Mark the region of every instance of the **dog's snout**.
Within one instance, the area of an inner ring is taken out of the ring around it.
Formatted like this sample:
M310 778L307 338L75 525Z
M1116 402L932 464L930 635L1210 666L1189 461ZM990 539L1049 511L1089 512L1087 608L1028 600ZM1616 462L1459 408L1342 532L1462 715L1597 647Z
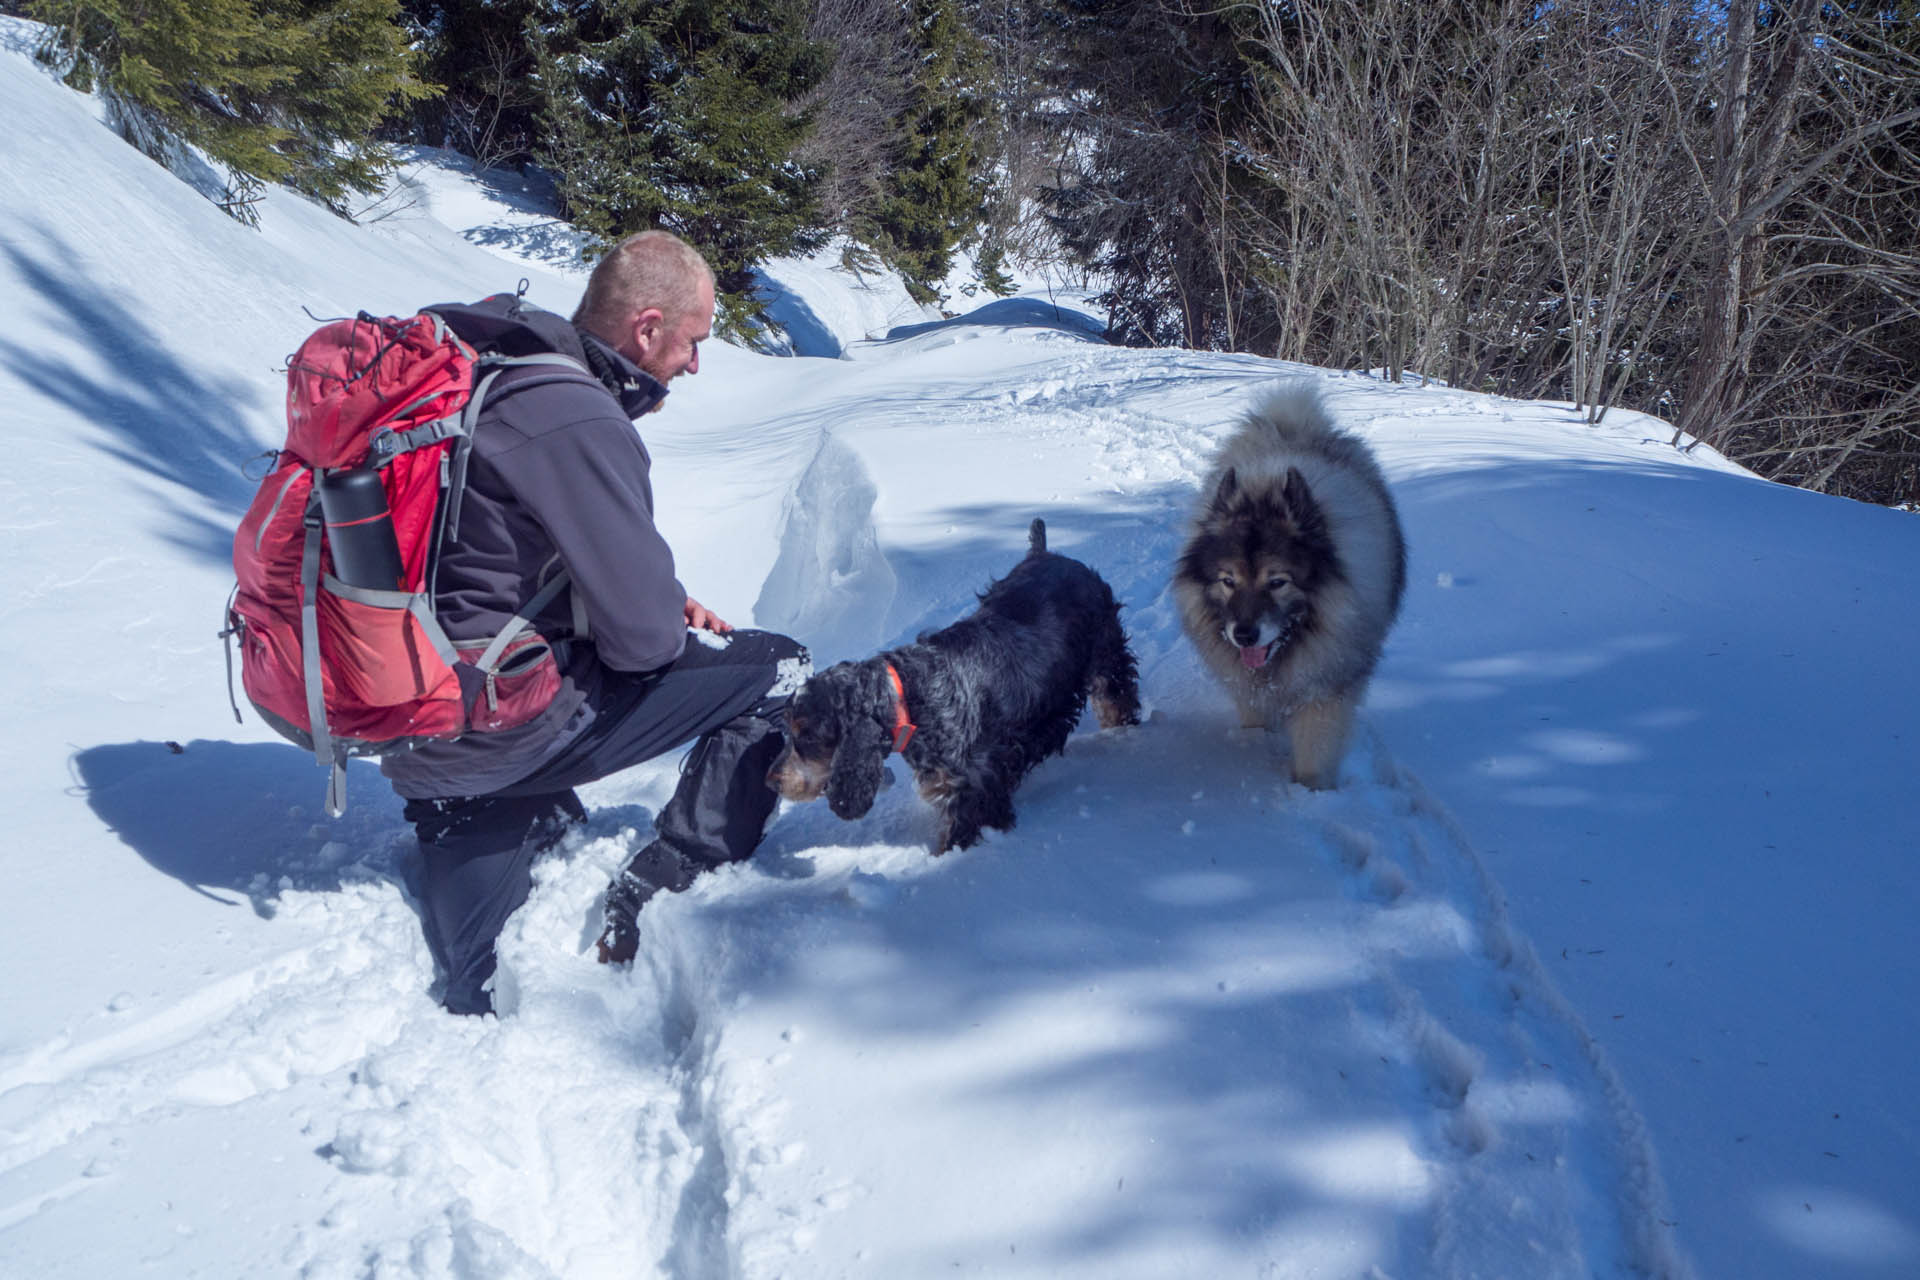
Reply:
M1259 640L1260 630L1257 624L1245 622L1235 622L1230 629L1231 637L1235 644L1244 647L1254 645Z
M789 772L794 753L791 741L783 741L781 747L766 774L767 785L778 790L782 780Z
M810 760L795 750L792 744L787 743L767 772L766 785L787 800L802 802L816 798L825 790L827 770L820 762Z

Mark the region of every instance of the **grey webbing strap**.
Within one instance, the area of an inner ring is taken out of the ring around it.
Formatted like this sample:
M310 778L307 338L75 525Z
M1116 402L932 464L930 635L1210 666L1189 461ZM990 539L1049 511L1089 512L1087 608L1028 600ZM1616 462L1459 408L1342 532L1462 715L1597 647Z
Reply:
M569 592L570 626L569 638L583 641L591 639L590 623L582 594L575 589ZM564 572L564 565L557 551L541 568L541 575L549 571Z
M219 634L223 644L229 700L237 723L244 723L237 702L237 698L234 692L233 650L233 638L239 626L233 607L237 596L238 582L229 594L226 612L226 625Z
M337 818L343 816L346 806L346 778L345 761L337 759L332 766L327 792L326 807L330 817Z
M355 586L347 583L330 574L323 574L321 581L328 593L353 602L379 608L395 610L405 609L415 594L407 592Z
M480 363L493 367L504 368L534 365L550 365L580 372L598 382L589 369L580 361L559 352L542 352L515 357L494 356L481 358Z
M244 720L237 705L237 697L234 691L234 681L232 647L234 631L230 628L220 632L225 658L227 689L232 710L237 724L243 724Z
M462 414L460 430L467 440L467 447L455 447L449 482L449 499L441 536L441 545L445 546L457 537L466 484L466 476L473 433L487 392L498 376L500 370L492 369L479 377L473 392Z
M568 371L564 375L524 379L509 386L508 391L556 381L588 381L600 386L598 378L581 362L555 351L516 357L484 356L475 361L476 384L457 427L447 434L464 436L465 444L454 448L448 482L449 499L438 542L443 548L457 538L473 438L488 393L502 373L517 367L542 366ZM477 667L489 673L509 644L532 625L530 620L569 582L564 570L548 582L484 651ZM571 606L578 636L586 637L584 605L575 593ZM436 624L431 633L438 636L442 634Z
M570 593L573 634L571 638L584 641L591 639L591 631L584 600L581 591L575 590Z
M480 671L491 675L495 666L513 640L532 626L531 619L569 583L569 577L563 570L549 580L493 640L474 663Z
M406 430L389 430L380 432L370 444L370 450L377 462L384 462L407 452L432 445L466 433L462 415L450 415Z
M420 625L434 651L442 660L450 665L458 660L457 651L445 634L430 608L426 594L358 587L348 584L329 574L323 574L321 583L329 594L356 603L389 610L407 610Z
M437 655L450 667L459 660L457 651L438 622L428 596L423 593L409 596L406 607L415 618L428 638Z
M336 763L325 712L317 613L317 601L322 528L317 489L310 498L304 518L305 532L301 574L302 600L301 617L302 639L302 664L311 735L317 762L324 767Z
M591 380L598 386L598 380L579 362L558 353L538 353L520 357L483 357L476 362L476 384L456 427L444 434L465 436L470 447L487 395L501 374L515 367L530 366L549 366L566 369L579 375L522 380L509 386L509 391L553 381ZM466 473L469 459L468 448L456 448L450 476L450 496L442 538L444 542L457 537L466 484Z

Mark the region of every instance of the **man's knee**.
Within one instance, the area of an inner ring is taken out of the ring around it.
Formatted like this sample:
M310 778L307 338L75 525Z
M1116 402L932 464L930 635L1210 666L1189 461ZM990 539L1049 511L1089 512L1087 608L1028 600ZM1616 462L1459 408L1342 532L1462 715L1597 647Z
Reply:
M733 661L746 665L764 665L772 667L803 668L810 673L811 667L810 656L805 646L791 637L779 633L754 630L737 630L729 634L727 646Z
M431 863L445 868L513 853L540 853L555 846L568 831L586 820L586 813L577 796L570 791L523 797L490 796L407 801L402 814L413 825L423 853Z
M754 632L755 658L768 669L768 682L760 704L753 710L763 715L779 710L798 690L813 673L810 652L800 642L782 634L769 632Z
M806 664L810 667L810 656L805 646L798 641L781 633L764 633L768 638L769 648L775 660L793 660Z

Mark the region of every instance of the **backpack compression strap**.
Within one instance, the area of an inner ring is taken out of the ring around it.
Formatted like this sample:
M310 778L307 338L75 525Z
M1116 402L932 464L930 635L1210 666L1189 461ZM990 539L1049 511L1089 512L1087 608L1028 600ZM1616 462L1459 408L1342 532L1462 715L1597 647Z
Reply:
M586 382L598 387L604 386L583 364L557 351L517 357L481 356L476 362L476 385L457 426L443 433L464 436L464 443L456 448L450 476L449 499L443 538L457 537L465 489L468 454L486 398L500 375L518 367L545 366L553 371L546 374L514 380L501 388L501 394L508 394L531 387L559 382Z
M310 494L303 520L305 531L301 572L302 602L301 612L302 664L311 735L317 763L331 770L327 792L326 805L329 815L338 819L345 810L345 758L336 753L327 722L321 670L317 607L321 542L322 517L317 488Z
M481 356L476 363L476 386L457 425L441 421L416 430L440 430L433 440L459 435L460 441L451 452L449 470L446 477L448 498L441 516L442 524L434 542L440 548L457 536L465 489L470 452L483 405L500 375L522 367L545 367L549 372L512 380L497 391L502 396L532 387L561 382L584 382L600 388L604 385L580 362L556 351L517 357ZM531 625L530 620L571 580L563 568L514 618L494 642L500 649ZM570 594L573 637L579 640L590 639L590 628L583 601L577 591ZM491 646L479 665L485 670L500 656Z

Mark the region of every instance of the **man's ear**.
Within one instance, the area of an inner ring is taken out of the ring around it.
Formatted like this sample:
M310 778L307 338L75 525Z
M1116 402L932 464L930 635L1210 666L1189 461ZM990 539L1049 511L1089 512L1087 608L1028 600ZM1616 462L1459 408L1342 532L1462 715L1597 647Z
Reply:
M883 727L871 717L861 716L845 727L832 759L826 794L832 812L844 821L860 818L870 810L885 774L885 760L891 743Z
M663 338L665 331L665 314L660 308L650 307L640 311L633 317L630 328L630 340L634 349L642 359L652 351Z

